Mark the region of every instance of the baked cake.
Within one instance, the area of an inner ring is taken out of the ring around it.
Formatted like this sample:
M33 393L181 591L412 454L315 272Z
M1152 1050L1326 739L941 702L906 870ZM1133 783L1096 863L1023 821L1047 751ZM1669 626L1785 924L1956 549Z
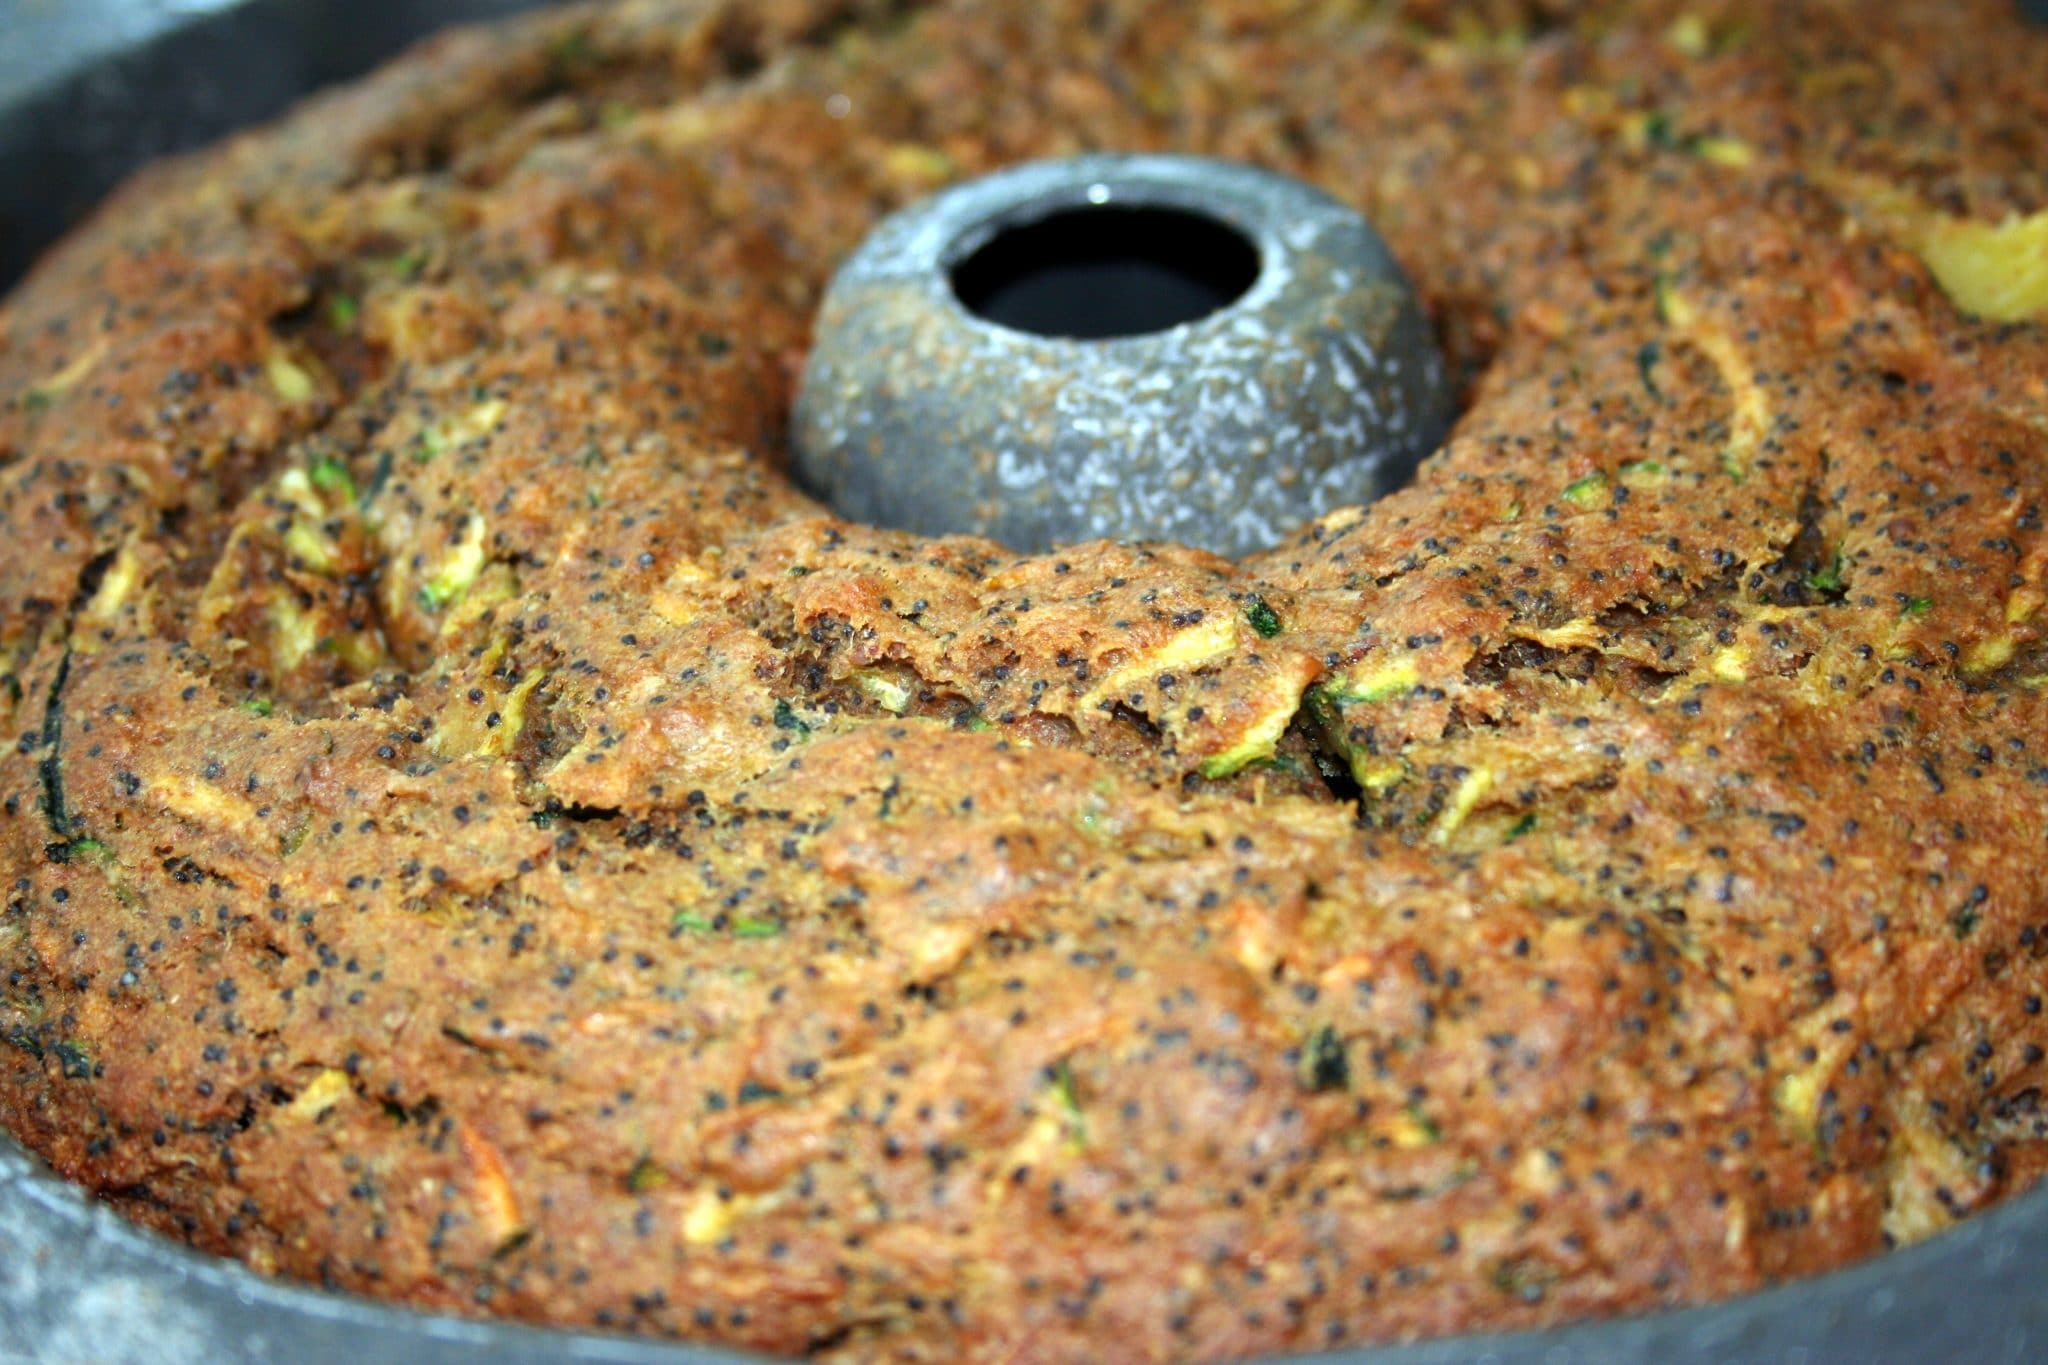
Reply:
M45 260L0 314L0 701L14 738L0 759L0 1124L139 1221L272 1273L418 1305L862 1360L1209 1360L1610 1314L1725 1296L1919 1239L2031 1183L2043 1167L2048 785L2048 46L2004 3L961 0L630 0L451 34L264 130L146 173ZM1094 149L1195 151L1300 176L1364 210L1415 281L1459 381L1463 416L1411 487L1236 563L1170 544L1078 544L1038 557L837 521L784 474L785 422L821 285L883 213L1012 162Z

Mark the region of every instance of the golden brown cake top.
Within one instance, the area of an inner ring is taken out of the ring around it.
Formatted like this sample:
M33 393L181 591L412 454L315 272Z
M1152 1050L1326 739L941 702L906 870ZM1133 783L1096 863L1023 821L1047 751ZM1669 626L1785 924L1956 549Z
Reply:
M275 1271L425 1304L869 1359L1206 1358L1557 1319L1723 1295L1916 1238L2032 1180L2039 1169L2048 718L2042 506L2048 445L2048 47L1999 4L713 3L670 0L572 11L441 39L363 84L131 186L0 308L0 700L17 740L0 757L0 1123L142 1219ZM836 522L780 472L788 395L823 278L881 213L961 176L1089 148L1201 151L1300 175L1365 210L1415 280L1462 378L1464 418L1412 487L1239 564L1171 546L1080 545L1037 558Z

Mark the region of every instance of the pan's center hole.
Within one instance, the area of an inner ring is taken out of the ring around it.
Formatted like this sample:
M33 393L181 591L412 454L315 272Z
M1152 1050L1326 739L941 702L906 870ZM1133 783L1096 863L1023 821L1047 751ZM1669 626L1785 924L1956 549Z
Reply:
M961 304L977 317L1015 330L1049 337L1094 340L1156 333L1203 318L1239 300L1258 279L1261 264L1258 249L1244 234L1216 219L1187 209L1106 204L1062 210L1000 231L953 268L950 281Z

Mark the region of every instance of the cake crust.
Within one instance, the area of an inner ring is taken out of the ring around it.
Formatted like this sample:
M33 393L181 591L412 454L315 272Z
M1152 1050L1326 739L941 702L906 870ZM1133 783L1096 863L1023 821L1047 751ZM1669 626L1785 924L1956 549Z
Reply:
M1634 5L630 0L448 35L270 128L144 174L0 306L0 699L14 740L0 755L0 1125L138 1220L273 1273L426 1306L868 1360L1205 1360L1630 1312L1733 1294L1927 1236L2038 1176L2048 944L2048 539L2048 47L1999 3ZM813 307L834 263L891 207L1001 164L1091 149L1200 151L1296 174L1363 208L1413 278L1462 380L1465 415L1412 487L1237 564L1173 545L1082 544L1034 558L835 521L784 476L783 431Z

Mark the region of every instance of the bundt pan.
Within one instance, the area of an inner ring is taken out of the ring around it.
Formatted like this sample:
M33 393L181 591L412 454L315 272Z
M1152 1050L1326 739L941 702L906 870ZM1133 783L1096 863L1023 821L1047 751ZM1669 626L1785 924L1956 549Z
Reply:
M525 9L532 0L0 0L0 291L121 177L152 159L270 115L314 88L364 70L436 27ZM0 1362L351 1362L385 1360L414 1363L582 1361L643 1365L707 1365L751 1359L738 1353L432 1316L264 1279L134 1228L45 1170L0 1133ZM1315 1358L1331 1365L1414 1365L1475 1359L1548 1365L1645 1360L1916 1360L2027 1361L2048 1359L2048 1189L2042 1189L1914 1248L1822 1277L1707 1307L1511 1336L1464 1338ZM2020 0L2030 15L2048 23L2048 0Z

